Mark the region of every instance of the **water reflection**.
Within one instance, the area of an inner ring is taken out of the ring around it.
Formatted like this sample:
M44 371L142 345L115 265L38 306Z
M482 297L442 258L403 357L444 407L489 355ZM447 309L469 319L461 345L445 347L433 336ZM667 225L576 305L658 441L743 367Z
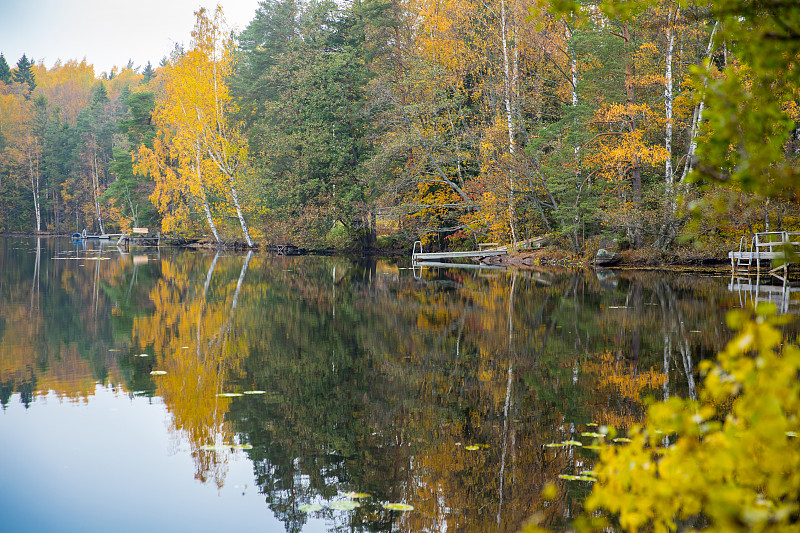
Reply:
M233 457L246 454L252 464L255 482L267 505L288 531L302 531L311 517L324 520L329 530L384 531L403 530L515 531L537 509L550 527L563 527L578 510L588 483L558 480L558 474L577 474L591 468L594 453L577 446L546 447L550 443L570 440L592 442L581 434L601 423L624 429L641 420L646 397L695 396L696 362L714 354L730 336L724 324L724 311L739 303L722 279L655 273L426 269L421 282L410 269L389 262L326 257L270 257L262 255L144 249L129 254L93 243L72 246L66 240L0 240L0 400L5 410L15 396L27 406L49 392L74 401L91 402L98 383L136 397L159 398L170 415L170 433L188 443L197 481L223 488ZM349 512L330 507L352 491L371 495ZM540 502L541 489L552 481L561 487L556 501ZM391 511L381 504L398 501L414 506L413 512ZM328 506L310 513L300 510L305 503Z

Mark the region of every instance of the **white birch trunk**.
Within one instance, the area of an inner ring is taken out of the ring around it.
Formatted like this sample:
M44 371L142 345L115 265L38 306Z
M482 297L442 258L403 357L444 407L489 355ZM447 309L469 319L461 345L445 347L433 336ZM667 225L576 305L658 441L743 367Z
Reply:
M92 179L93 187L94 203L100 234L105 234L99 202L99 177L97 167L97 157L96 150L93 150L92 157Z
M686 163L681 178L681 182L685 184L684 180L693 167L693 160L697 145L696 137L699 131L699 127L702 120L702 116L704 108L704 97L700 102L695 112L690 132L690 142L686 158ZM707 61L710 58L713 47L714 36L718 28L719 22L717 21L712 30L707 47L706 56ZM704 87L707 86L707 76L704 82Z
M199 147L196 146L196 159L195 159L197 183L201 190L202 201L207 220L208 223L216 242L219 243L220 239L211 213L202 179L200 164L200 152Z
M253 242L249 233L249 230L240 206L238 195L233 183L233 177L230 177L230 189L231 195L242 230L247 244L249 248L253 248Z
M514 126L511 99L511 80L507 39L507 24L505 0L501 0L501 34L504 64L504 96L508 129L509 145L509 152L512 156L515 152L514 131ZM509 169L509 190L508 199L509 225L511 232L512 244L515 248L517 240L515 224L514 191L514 183L513 172Z
M32 152L28 152L29 175L34 205L36 224L36 231L38 234L41 230L41 218L40 195L40 178L39 174L38 161L36 161Z
M665 116L666 120L665 133L665 149L668 156L665 163L665 172L666 194L672 214L674 214L676 206L674 198L674 179L672 165L673 116L673 104L674 100L673 89L673 79L672 66L675 35L674 37L673 25L677 19L679 12L676 8L674 18L670 10L667 27L667 47L665 81Z

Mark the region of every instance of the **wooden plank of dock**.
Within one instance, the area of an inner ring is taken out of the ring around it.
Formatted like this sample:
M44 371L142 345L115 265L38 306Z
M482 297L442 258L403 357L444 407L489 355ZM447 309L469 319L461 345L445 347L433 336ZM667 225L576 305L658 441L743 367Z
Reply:
M465 258L484 257L505 255L509 252L506 250L472 250L474 251L451 252L414 253L412 257L413 261L423 261L452 258Z

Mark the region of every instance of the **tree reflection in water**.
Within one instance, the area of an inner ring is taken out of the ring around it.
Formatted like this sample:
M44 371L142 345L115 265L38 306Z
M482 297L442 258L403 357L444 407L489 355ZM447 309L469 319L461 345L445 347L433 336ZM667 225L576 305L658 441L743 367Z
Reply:
M328 257L277 258L254 254L164 252L139 268L125 255L78 269L31 254L15 268L3 270L2 301L21 301L25 290L27 306L0 306L0 320L5 336L42 337L25 352L0 342L2 399L27 388L88 396L92 380L119 383L132 394L160 395L169 411L174 435L189 442L198 480L224 486L230 453L247 453L266 503L290 531L300 531L307 519L302 504L333 502L351 491L370 494L351 512L325 508L314 513L327 519L331 529L346 528L359 531L419 530L515 531L536 510L548 527L561 528L577 513L590 484L557 478L591 469L594 453L579 446L548 447L544 445L569 440L592 443L583 433L606 423L623 430L642 418L646 397L695 396L696 362L715 353L730 336L722 316L734 300L720 280L662 273L539 271L528 272L424 270L421 282L389 262ZM64 365L84 364L76 383L65 383ZM539 496L547 483L559 485L559 497L545 503ZM413 504L413 512L390 511L381 506L388 501ZM67 306L78 310L74 320L56 311ZM222 394L257 392L228 398ZM59 251L45 248L45 258Z

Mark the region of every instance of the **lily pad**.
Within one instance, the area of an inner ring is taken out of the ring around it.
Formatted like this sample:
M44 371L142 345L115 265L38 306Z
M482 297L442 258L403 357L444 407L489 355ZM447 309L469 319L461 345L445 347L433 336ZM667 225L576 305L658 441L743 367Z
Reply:
M570 446L584 446L580 441L568 440L556 443L549 443L544 445L545 447L554 448Z
M358 499L371 497L371 495L367 493L349 492L345 494L345 498L346 497L350 499Z
M410 505L401 503L383 503L383 507L388 510L405 511L410 511L414 510L414 507Z
M475 451L480 449L480 447L476 445L469 445L464 447L466 448L464 449L471 451Z
M787 435L785 436L792 437L798 437L798 433L793 431L788 431L784 433Z
M631 439L630 438L622 437L617 437L619 438L614 438L612 441L616 443L627 443L631 442Z
M598 438L603 438L604 436L603 434L595 432L583 432L582 431L581 436L587 437Z
M225 398L240 397L244 395L241 393L220 393L216 395L219 397L227 397Z
M350 500L339 500L332 503L328 505L329 508L335 510L341 510L348 511L360 507L360 503Z
M227 444L223 444L219 445L205 445L200 447L200 450L209 451L218 451L241 450L249 450L253 448L253 446L249 444L240 444L235 445Z
M163 375L167 374L167 372L162 370L154 370L150 372L150 375L156 376L159 375Z
M199 449L205 451L225 451L231 448L229 447L231 446L223 445L204 445L199 447Z
M599 425L596 423L587 423L586 426L589 427L596 427Z
M310 513L319 511L323 509L323 506L318 504L303 504L298 507L298 510L305 513Z
M580 481L595 482L598 480L592 476L582 475L566 475L562 474L558 476L561 479L573 481Z
M266 391L260 390L247 390L249 391L244 391L243 394L248 395L257 395L266 394Z

